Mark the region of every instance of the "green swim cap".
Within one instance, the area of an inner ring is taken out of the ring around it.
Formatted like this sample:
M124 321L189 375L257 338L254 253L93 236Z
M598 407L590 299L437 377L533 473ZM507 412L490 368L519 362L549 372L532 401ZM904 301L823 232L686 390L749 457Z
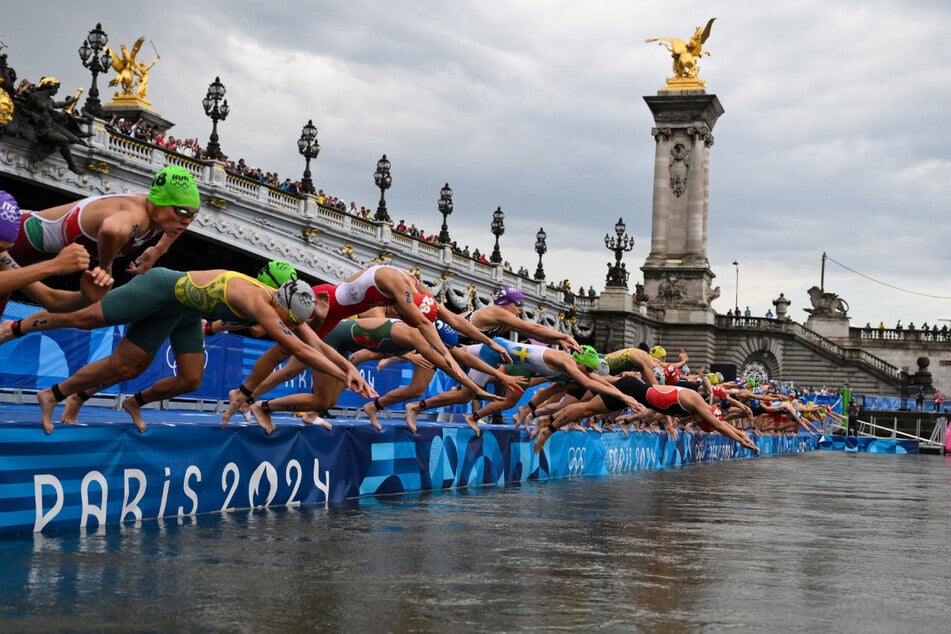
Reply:
M281 260L271 260L260 270L257 276L257 280L273 288L277 288L286 282L292 280L298 280L298 275L296 269L288 262Z
M595 348L589 345L581 345L582 352L576 352L572 353L572 356L575 361L581 364L589 367L595 370L599 369L600 358Z
M201 205L198 188L191 173L179 166L169 165L155 174L148 197L148 200L157 206L179 206L197 208Z

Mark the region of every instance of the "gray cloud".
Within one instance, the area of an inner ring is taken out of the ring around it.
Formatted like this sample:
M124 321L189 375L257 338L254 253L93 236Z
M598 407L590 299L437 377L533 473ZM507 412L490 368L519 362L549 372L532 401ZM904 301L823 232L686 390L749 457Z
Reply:
M116 46L146 35L163 55L152 74L150 96L156 109L177 124L172 133L206 139L211 127L199 103L215 74L227 85L232 114L218 128L227 154L295 178L304 167L294 145L302 124L313 117L323 150L313 166L318 185L336 195L374 208L379 195L371 179L377 158L385 152L392 162L394 183L386 198L392 212L431 231L439 230L438 189L447 181L454 188L456 207L449 228L461 243L490 250L489 222L496 205L505 210L507 231L501 240L504 258L535 270L534 234L543 225L550 237L545 266L549 278L602 288L609 254L602 239L622 216L637 244L625 260L635 276L649 249L653 154L652 121L642 96L655 94L670 71L670 55L645 37L685 37L710 17L717 16L700 75L725 106L712 147L709 257L723 294L715 306L725 313L736 296L734 260L740 261L739 301L761 315L781 290L793 300L792 315L803 319L807 287L819 283L822 252L875 280L928 295L944 296L949 234L943 212L951 183L943 111L951 92L935 51L951 27L951 9L939 2L794 2L774 5L742 1L688 9L662 2L545 3L522 1L503 3L257 3L244 1L193 3L174 0L160 4L97 3L98 15L67 2L9 3L1 30L12 64L24 78L56 74L67 92L90 81L75 52L88 30L99 20ZM848 300L854 324L951 318L948 301L904 293L829 263L824 284Z

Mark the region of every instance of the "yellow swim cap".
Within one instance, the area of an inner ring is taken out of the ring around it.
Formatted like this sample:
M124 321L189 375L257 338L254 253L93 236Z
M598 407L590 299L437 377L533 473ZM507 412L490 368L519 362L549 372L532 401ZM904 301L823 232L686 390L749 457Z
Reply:
M664 358L668 355L666 349L661 346L657 345L650 349L649 353L652 357L660 359Z

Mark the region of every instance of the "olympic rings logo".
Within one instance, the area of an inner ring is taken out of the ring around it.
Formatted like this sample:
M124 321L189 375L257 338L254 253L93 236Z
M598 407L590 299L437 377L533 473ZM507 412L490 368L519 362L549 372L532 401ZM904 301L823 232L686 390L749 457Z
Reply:
M568 449L569 460L568 465L569 473L582 473L585 467L586 448L584 447L577 448L573 447Z
M177 364L174 356L174 352L170 346L167 346L165 353L165 359L167 367L177 376ZM208 356L207 352L204 352L204 360L203 369L207 369L208 360Z
M20 215L18 208L10 202L4 201L0 206L0 220L11 223L17 221L19 221Z

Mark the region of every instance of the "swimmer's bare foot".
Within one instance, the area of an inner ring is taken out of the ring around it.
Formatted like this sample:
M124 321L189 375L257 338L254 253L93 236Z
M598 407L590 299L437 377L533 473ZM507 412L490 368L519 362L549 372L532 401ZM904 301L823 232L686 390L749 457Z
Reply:
M565 430L576 430L585 433L588 431L577 422L572 422L565 426Z
M11 341L14 337L12 330L13 321L9 320L5 320L0 323L0 344L2 344Z
M545 425L539 424L537 427L537 437L534 444L534 453L539 454L542 450L549 437L553 434L554 428L550 425Z
M36 397L41 409L41 424L45 433L50 435L53 431L53 427L52 418L57 402L53 394L51 389L48 388L37 392Z
M406 405L405 412L406 424L412 434L417 433L417 426L416 421L421 410L421 406L419 402L409 403Z
M679 432L679 428L677 424L668 424L668 434L672 440L676 440L678 436Z
M528 431L528 423L531 418L531 410L530 406L526 404L519 407L516 413L513 417L514 425L516 429L523 427Z
M253 417L264 430L267 436L274 432L275 426L270 412L265 410L261 407L261 403L255 403L250 406L250 412Z
M535 424L528 430L529 434L529 439L535 438L538 434L542 426L542 425L538 423L536 418Z
M311 410L302 414L301 419L306 424L315 424L320 425L329 430L333 429L332 424L328 421L320 416L316 411Z
M123 400L121 404L122 409L128 413L132 419L133 423L139 432L146 432L146 425L141 415L141 407L133 395Z
M78 413L85 402L76 393L67 397L64 402L64 409L61 416L61 422L67 424L76 424L78 420Z
M250 409L247 399L239 389L229 390L229 405L222 417L222 427L226 427L233 415L238 413L242 414L247 422L251 422Z
M363 413L366 413L369 418L371 423L378 431L382 431L382 425L379 423L377 415L378 411L375 405L374 401L370 401L362 406Z
M478 437L480 436L481 432L478 421L478 417L473 414L469 414L465 416L465 421L475 432L475 436Z

